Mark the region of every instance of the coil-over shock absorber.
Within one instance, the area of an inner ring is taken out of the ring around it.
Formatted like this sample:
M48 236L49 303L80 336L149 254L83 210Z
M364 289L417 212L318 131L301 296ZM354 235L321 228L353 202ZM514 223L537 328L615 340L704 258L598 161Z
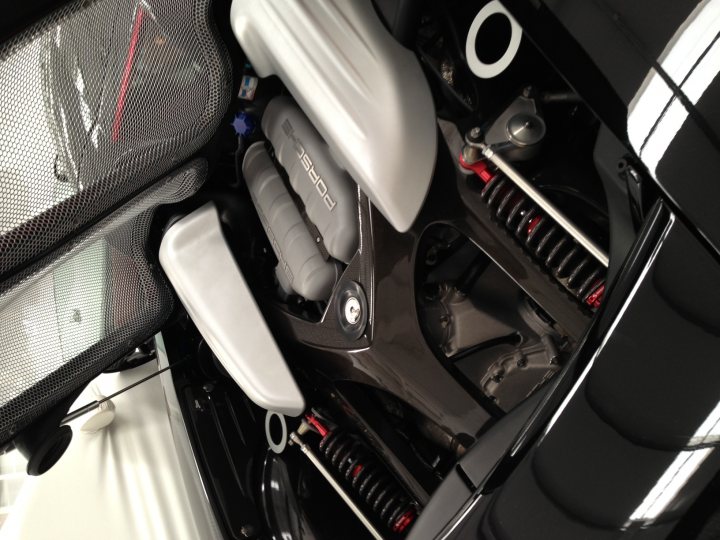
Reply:
M483 160L468 164L461 155L460 160L461 166L474 172L484 184L481 193L482 199L491 209L493 215L545 269L579 301L593 310L600 306L605 290L606 267L574 240L572 236L545 212L505 174L492 168L490 164Z
M362 503L392 532L401 535L406 532L417 516L417 510L411 499L397 481L361 439L352 436L336 428L330 429L313 415L306 415L309 424L315 428L320 435L319 452L326 462L345 482Z

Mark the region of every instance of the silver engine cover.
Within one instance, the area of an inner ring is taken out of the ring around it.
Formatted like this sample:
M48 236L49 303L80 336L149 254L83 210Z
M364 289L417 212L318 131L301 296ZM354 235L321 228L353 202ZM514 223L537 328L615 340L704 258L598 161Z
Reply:
M254 204L279 262L277 270L277 275L281 285L287 292L295 292L309 300L328 300L337 278L337 267L335 263L325 260L277 170L264 147L264 142L258 142L249 147L245 155L242 166L243 175L247 184Z
M433 101L428 84L414 54L400 45L384 28L370 1L232 0L231 22L235 35L259 76L278 75L332 150L333 154L392 225L401 232L408 230L417 216L429 188L437 153L437 130Z
M262 117L262 129L274 148L277 159L286 171L292 188L302 199L308 217L320 232L326 251L335 258L348 264L358 248L359 232L357 213L357 187L347 173L334 160L327 145L305 115L293 101L286 97L276 97L269 103Z

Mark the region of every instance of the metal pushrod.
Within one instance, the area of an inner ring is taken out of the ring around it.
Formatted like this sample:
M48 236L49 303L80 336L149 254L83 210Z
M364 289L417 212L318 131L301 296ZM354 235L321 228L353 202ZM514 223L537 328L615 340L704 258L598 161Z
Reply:
M569 219L532 184L508 162L488 145L482 142L467 142L472 146L479 149L484 157L490 161L528 196L548 215L606 268L609 264L609 255Z
M289 435L291 444L297 445L310 461L328 482L353 512L376 540L383 540L383 537L376 527L372 524L353 500L331 474L309 446L305 444L297 433L293 432Z
M135 387L167 371L181 363L183 361L180 360L161 369L119 390L111 395L95 401L81 407L67 414L62 420L61 424L66 424L73 420L90 412L97 408L102 404Z

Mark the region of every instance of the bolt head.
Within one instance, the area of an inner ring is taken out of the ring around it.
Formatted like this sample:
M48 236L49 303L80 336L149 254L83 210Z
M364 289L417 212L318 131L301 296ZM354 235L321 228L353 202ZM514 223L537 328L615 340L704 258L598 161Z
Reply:
M480 139L482 135L482 130L478 127L472 127L469 132L468 135L471 140L476 141Z
M349 324L353 325L357 324L360 320L362 314L360 301L356 297L352 296L347 299L345 303L343 312L346 320Z

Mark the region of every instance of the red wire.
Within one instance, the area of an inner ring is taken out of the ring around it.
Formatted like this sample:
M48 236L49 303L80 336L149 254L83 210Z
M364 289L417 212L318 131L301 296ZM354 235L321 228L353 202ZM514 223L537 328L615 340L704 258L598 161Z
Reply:
M111 133L111 140L116 143L119 138L121 125L128 91L130 82L130 78L135 57L141 27L144 15L144 10L138 6L135 19L132 28L130 42L122 77L119 90Z

